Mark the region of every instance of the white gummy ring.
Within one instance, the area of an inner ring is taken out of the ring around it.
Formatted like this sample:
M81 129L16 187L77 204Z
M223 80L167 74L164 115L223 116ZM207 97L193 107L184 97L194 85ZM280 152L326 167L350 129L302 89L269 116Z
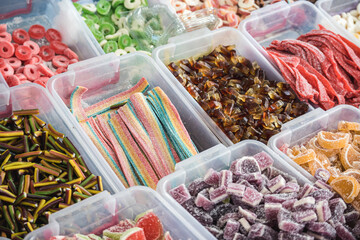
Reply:
M125 0L124 5L127 9L131 10L137 8L141 5L141 0Z

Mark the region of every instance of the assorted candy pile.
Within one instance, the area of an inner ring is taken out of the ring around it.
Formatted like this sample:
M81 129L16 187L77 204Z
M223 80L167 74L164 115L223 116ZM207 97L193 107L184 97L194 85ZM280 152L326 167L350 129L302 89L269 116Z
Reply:
M333 16L334 21L335 20L350 32L356 36L359 40L360 38L360 2L355 9L350 11L346 13L346 12L336 15Z
M51 214L103 191L102 178L91 173L78 151L67 137L55 130L51 124L47 124L35 115L40 114L37 109L14 111L12 116L0 121L0 146L1 150L0 161L0 235L4 237L20 240L28 233L48 223L48 219Z
M81 99L87 89L83 87L77 87L72 94L70 105L71 110L82 127L94 143L100 152L126 187L138 185L144 185L155 189L159 179L173 172L176 163L193 155L197 154L197 150L184 126L176 109L161 88L157 87L147 92L147 97L143 94L148 90L149 85L145 78L142 78L135 86L130 89L83 109L81 105Z
M214 49L211 53L197 59L190 58L170 63L168 68L178 80L187 90L190 94L229 138L234 144L245 139L255 139L266 143L269 138L280 131L281 125L307 112L309 108L307 104L299 101L295 94L287 83L271 81L266 79L265 72L260 68L256 62L252 63L244 57L238 55L234 46L220 46Z
M230 170L215 171L214 169L209 169L203 178L199 178L190 183L187 187L183 184L170 190L169 194L209 231L217 238L229 240L236 239L295 239L300 240L323 239L355 239L360 237L360 214L331 191L331 187L326 184L326 179L322 174L316 175L318 179L313 186L306 183L302 188L293 177L273 167L273 160L266 152L261 152L253 156L244 156L231 163Z
M281 71L284 78L296 92L299 98L304 101L309 101L320 106L324 109L329 109L338 104L347 104L359 106L360 102L360 94L358 90L360 86L360 48L342 36L320 26L320 30L314 30L301 36L294 40L290 39L281 41L275 40L266 48L268 53Z
M354 207L360 211L360 198L359 194L360 190L360 136L358 134L360 130L360 123L355 122L339 121L337 131L319 131L314 137L300 145L296 145L289 148L285 145L280 149L285 153L293 160L313 175L314 176L319 175L327 176L325 180L329 182L333 189L339 193L346 203L353 203Z
M12 34L8 33L6 24L0 24L0 72L10 87L26 83L33 82L41 85L45 87L49 78L55 75L67 71L68 64L76 63L79 59L76 53L71 50L66 44L62 42L62 36L57 30L51 28L47 30L41 25L32 25L28 31L20 28L14 30Z
M130 219L121 220L118 224L112 226L106 229L102 233L102 237L95 234L84 235L80 234L75 234L71 237L61 236L55 236L50 238L50 240L80 240L78 239L87 240L150 240L171 240L172 238L169 232L164 233L162 224L160 220L152 210L150 210L137 216L134 221Z

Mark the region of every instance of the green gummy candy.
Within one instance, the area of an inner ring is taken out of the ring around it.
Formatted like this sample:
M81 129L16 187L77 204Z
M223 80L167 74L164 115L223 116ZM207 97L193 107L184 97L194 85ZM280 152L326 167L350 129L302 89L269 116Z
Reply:
M96 10L97 10L95 4L86 4L82 6L82 9L84 13L89 14L95 14Z
M125 0L112 0L112 7L115 8L120 5L123 5Z
M97 3L96 7L97 11L98 14L102 15L106 15L110 12L111 8L111 3L105 0L101 0Z
M77 11L78 11L81 15L82 11L83 8L81 4L74 2L73 3L73 4Z
M146 0L141 0L141 5L144 6L148 6L148 1Z
M93 26L91 29L90 27L91 31L98 42L102 41L104 38L104 36L101 31L100 31Z
M92 28L95 24L95 22L94 21L90 19L86 19L85 22L89 28Z
M118 5L120 6L117 6L114 12L115 16L118 18L120 18L124 16L127 16L129 11L122 5Z
M100 23L99 31L104 35L114 34L116 30L114 26L111 23L105 22L101 24Z
M123 48L130 46L132 43L132 38L131 40L130 36L123 34L125 35L120 36L118 41L118 45L121 49L125 49Z
M129 34L132 38L137 39L146 39L147 37L146 33L144 31L132 29L129 32Z
M160 22L158 18L153 18L145 24L155 31L158 31L163 30L162 25Z
M111 41L113 40L109 41L103 46L103 49L106 54L107 53L114 52L118 49L118 45L116 41Z
M90 19L91 20L95 23L98 23L99 21L99 17L97 15L93 14L83 14L82 16L86 18L86 19Z

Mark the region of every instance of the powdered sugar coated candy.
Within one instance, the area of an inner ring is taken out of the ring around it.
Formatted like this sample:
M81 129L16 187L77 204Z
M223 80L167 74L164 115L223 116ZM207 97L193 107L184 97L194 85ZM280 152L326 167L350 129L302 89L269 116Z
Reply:
M260 223L255 223L257 224L252 225L250 230L248 234L248 237L251 239L263 239L276 240L277 238L277 232L271 228L265 225Z
M330 172L325 169L321 168L318 168L315 172L315 173L314 177L318 180L321 180L326 183L329 179L331 175Z
M317 220L317 215L314 210L303 210L305 211L301 211L293 212L293 217L296 222L300 223L304 223L313 222Z
M280 193L287 193L298 192L300 189L300 187L298 183L294 182L289 182L287 183L286 183L284 187L281 189Z
M303 198L296 201L293 206L294 209L297 210L313 209L315 206L315 198L309 196L304 198Z
M270 221L278 219L277 218L277 216L279 212L282 208L282 204L280 203L266 203L264 204L265 212L266 219Z
M239 229L240 225L241 224L237 221L232 219L229 219L226 224L224 231L224 236L223 234L224 239L228 240L232 240L234 236Z
M315 207L319 222L325 222L330 219L332 215L331 212L330 207L329 209L329 204L327 200L324 200L317 202Z
M239 230L242 234L247 235L250 230L251 226L247 219L243 217L238 220L240 224Z
M358 220L353 228L353 234L356 236L354 237L360 238L360 220Z
M236 233L233 238L233 240L245 240L248 238L246 236L240 233Z
M308 224L307 225L307 229L311 231L319 234L324 237L332 239L336 237L336 231L329 223L325 222L312 222Z
M235 183L229 183L226 190L228 195L234 196L243 197L245 190L246 186L241 184Z
M236 169L236 173L245 174L250 173L261 172L260 169L260 168L255 158L254 157L250 157L246 156L237 160Z
M347 224L355 223L360 217L360 213L356 210L352 210L352 211L344 213L345 220Z
M283 232L283 231L278 234L278 240L314 240L314 237L312 237L307 235L296 233L295 233Z
M217 221L216 225L221 228L225 226L228 221L229 220L231 219L235 221L239 220L240 216L240 214L236 212L232 212L230 213L226 213L225 215L221 216L219 220Z
M205 189L209 188L210 186L206 183L200 178L196 179L188 185L188 190L191 196L195 196L200 192Z
M299 196L297 197L302 198L303 198L307 196L311 193L316 190L316 187L313 186L307 183L305 183L301 190L300 189Z
M205 227L214 237L219 238L223 233L223 232L219 227L211 225L212 226L205 226Z
M162 224L160 220L155 213L151 210L150 210L140 215L141 217L136 216L136 227L142 228L143 229L146 240L155 240L160 239L163 234L163 228Z
M355 236L352 234L350 230L343 225L341 224L337 224L335 227L336 232L338 237L343 240L356 240Z
M316 201L321 200L330 200L334 195L334 193L326 189L319 189L315 191L308 195L309 196L314 197Z
M122 220L117 224L108 228L103 231L103 235L108 237L111 238L119 238L122 234L124 232L127 230L132 228L135 227L135 222L132 221L128 219L124 219L126 220Z
M214 187L215 187L219 186L220 180L220 173L211 168L207 171L207 172L204 177L204 182Z
M238 208L238 213L239 213L241 217L243 217L248 221L251 223L254 223L257 217L257 215L255 213L243 208L240 205Z
M245 190L244 195L242 201L247 204L253 207L257 206L261 201L263 198L263 194L260 193L256 190L252 188L248 187Z
M284 187L285 187L286 182L284 178L280 175L270 180L269 181L267 185L268 189L272 192L277 192Z
M331 186L329 185L325 182L321 180L317 180L314 184L314 186L319 187L317 188L332 190Z
M279 229L288 232L297 232L301 231L304 227L305 226L304 224L296 223L293 218L291 212L283 208L279 211L277 218L278 224Z
M180 205L191 198L191 196L188 190L184 184L182 184L177 187L170 190L169 193Z
M283 193L279 194L275 194L267 195L264 196L265 202L265 203L269 202L276 203L282 203L288 200L292 199L296 199L297 195L296 193Z
M293 208L294 203L298 200L296 199L291 199L287 200L281 203L282 207L286 209L291 211Z
M223 186L228 187L228 184L231 183L232 183L232 179L233 173L231 171L227 170L224 170L220 171L220 186Z
M255 155L254 156L259 166L261 171L265 170L265 169L270 167L272 166L274 161L273 160L266 152L263 151Z
M216 204L224 200L228 197L228 195L226 191L226 187L225 186L221 186L215 189L213 188L212 187L209 191L210 200L215 204Z
M207 197L200 193L196 196L195 203L197 207L202 207L205 211L209 211L213 208L213 204Z
M344 202L342 198L336 198L329 200L329 206L333 214L343 214L345 210L347 207L346 203Z

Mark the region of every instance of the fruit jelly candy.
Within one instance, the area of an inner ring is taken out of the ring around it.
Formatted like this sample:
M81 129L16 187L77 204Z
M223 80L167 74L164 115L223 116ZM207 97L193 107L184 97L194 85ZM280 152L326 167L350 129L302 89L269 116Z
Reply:
M240 206L238 208L238 213L239 213L241 217L243 217L249 221L250 223L254 223L257 217L257 215L253 212L252 212L249 210L245 209Z
M183 203L191 198L191 196L188 190L184 184L182 184L170 190L169 193L179 204L183 204Z
M319 234L327 238L331 238L332 239L336 237L336 231L329 223L325 222L312 222L307 224L307 229L311 231Z
M287 209L288 210L292 210L293 208L294 203L298 200L296 199L290 199L288 200L287 200L281 203L283 208Z
M355 225L352 229L352 231L356 238L357 237L359 240L360 236L360 220L358 220Z
M288 174L279 170L279 169L272 167L265 169L264 174L270 179L271 179L280 175L284 178L286 182L297 182L297 180L295 178Z
M331 175L330 172L325 169L321 168L317 168L319 169L316 169L314 176L317 180L321 180L326 183L329 179Z
M297 210L313 209L315 205L315 198L311 197L308 196L308 197L303 198L296 201L293 206L294 209Z
M283 208L279 211L277 218L278 224L278 228L281 230L288 232L297 232L301 231L304 227L306 225L302 224L296 223L293 218L291 212Z
M278 235L278 240L313 240L314 238L310 236L308 236L301 234L297 233L293 233L285 232L281 231Z
M224 200L228 197L228 195L226 191L226 187L225 186L221 186L215 189L213 188L212 187L209 191L210 200L215 204L216 204Z
M269 194L272 192L264 186L260 189L259 190L261 191L258 191L264 195Z
M230 199L232 204L236 206L240 206L244 204L242 201L242 197L234 196L235 195L230 195Z
M254 157L246 156L237 160L237 162L235 166L235 171L232 172L237 173L243 174L250 173L261 172L260 169L260 168L255 158Z
M255 210L255 213L257 217L256 222L265 224L269 226L273 224L266 218L266 214L264 204L260 204L262 205L258 205Z
M264 196L265 202L265 203L267 202L278 203L282 203L286 201L287 200L294 199L298 196L297 195L296 193L282 193L280 194L276 194L266 195Z
M302 211L292 212L294 220L299 223L305 223L312 222L317 220L317 215L314 210L306 210Z
M345 210L347 207L346 203L344 202L342 198L335 198L330 200L329 201L329 205L331 210L334 215L334 213L337 214L343 214Z
M274 161L273 160L266 152L263 151L253 156L256 160L259 166L261 171L265 170L265 169L270 167L272 166Z
M212 225L204 227L215 237L218 238L221 237L219 236L223 234L223 229L222 231L219 227Z
M223 186L228 187L228 184L231 183L232 183L232 176L233 176L231 171L227 170L224 170L220 171L220 186Z
M285 193L298 192L300 188L299 184L295 182L290 182L286 183L284 188L281 189L280 193Z
M226 240L232 240L236 232L238 232L240 224L238 221L231 219L229 219L226 224L224 231L223 239L224 238Z
M247 187L252 187L254 186L247 181L248 180L242 179L240 177L240 180L239 178L237 182L236 180L236 183L244 185Z
M210 187L207 183L206 183L200 178L198 178L191 182L188 186L188 190L191 196L195 196L201 191Z
M250 230L248 234L248 237L251 239L257 239L272 240L276 240L277 238L277 232L273 229L265 225L260 223L255 223L257 224L252 225Z
M345 213L344 215L346 223L349 224L357 221L360 217L360 213L356 210L352 210L352 211Z
M220 178L220 173L211 168L207 171L207 172L204 177L204 182L214 187L215 187L219 186Z
M225 215L221 216L219 220L217 222L216 226L220 227L220 228L224 227L228 220L231 219L235 220L236 221L240 218L240 214L236 212L232 212L230 213L226 213Z
M203 194L200 193L196 196L195 201L195 205L198 207L202 207L205 211L209 211L213 208L213 204L208 198L203 195Z
M277 192L284 187L285 187L286 182L284 178L280 175L270 180L269 181L267 185L268 189L272 192Z
M233 238L233 240L245 240L248 238L246 236L240 233L236 233Z
M313 238L311 239L322 240L327 240L329 239L325 237L320 235L320 234L315 233L310 231L307 231L305 234L311 237Z
M263 195L256 190L252 188L248 187L245 190L244 195L242 201L247 204L253 207L257 206L261 201L263 199Z
M185 201L182 205L193 217L203 225L205 226L213 223L213 219L210 214L199 208L194 204L194 200L192 199L188 199L190 200Z
M314 197L316 201L321 200L327 200L327 201L331 199L334 195L334 193L333 192L326 189L320 189L316 190L307 196L309 196Z
M276 220L277 218L278 213L282 208L282 204L280 203L265 203L264 206L266 218L269 220Z
M243 234L247 235L251 227L251 226L247 219L245 218L241 218L238 220L240 224L239 231Z
M133 221L126 219L127 220L122 220L117 224L108 228L103 231L103 235L108 237L111 238L120 238L123 232L127 231L127 230L132 228L135 227L135 223Z
M329 219L330 219L332 215L329 206L328 200L324 200L317 202L315 207L319 222L325 222Z
M252 185L254 186L258 186L258 185L262 184L263 180L262 174L260 172L257 172L253 173L248 173L240 175L240 179L243 179L247 181Z
M228 195L233 196L243 197L246 186L241 184L235 183L229 183L227 187L226 191Z
M331 186L327 184L325 184L327 183L321 180L317 180L314 184L314 186L319 187L317 188L332 190Z
M350 230L343 225L341 224L337 224L335 227L336 232L338 237L339 238L343 240L356 240L355 236L352 234Z
M305 183L301 190L299 192L299 196L297 197L302 198L303 198L307 196L312 192L316 190L317 188L312 185L308 184L310 183Z

